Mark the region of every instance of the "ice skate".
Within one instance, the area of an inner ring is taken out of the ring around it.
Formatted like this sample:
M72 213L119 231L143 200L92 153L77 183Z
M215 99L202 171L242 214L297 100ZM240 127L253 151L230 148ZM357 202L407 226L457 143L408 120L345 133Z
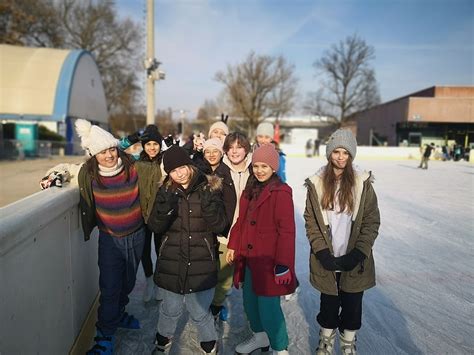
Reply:
M235 352L238 354L249 354L258 349L259 349L263 352L269 352L270 343L267 334L264 332L259 332L252 335L252 336L243 342L237 345Z
M335 339L336 335L336 329L331 329L323 328L321 327L319 335L320 335L319 344L317 349L316 350L316 355L333 355Z
M345 331L341 332L339 337L340 343L341 353L344 355L356 355L356 331L350 330L343 330Z

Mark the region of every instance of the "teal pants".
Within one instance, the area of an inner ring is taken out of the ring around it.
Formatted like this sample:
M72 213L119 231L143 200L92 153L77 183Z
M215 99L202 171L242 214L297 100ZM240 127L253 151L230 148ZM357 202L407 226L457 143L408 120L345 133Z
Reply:
M267 333L272 349L278 351L284 350L288 348L288 337L285 319L280 304L280 296L269 297L263 296L258 296L253 292L251 272L249 268L246 268L243 289L243 299L244 309L250 324L251 330L256 333L265 331Z

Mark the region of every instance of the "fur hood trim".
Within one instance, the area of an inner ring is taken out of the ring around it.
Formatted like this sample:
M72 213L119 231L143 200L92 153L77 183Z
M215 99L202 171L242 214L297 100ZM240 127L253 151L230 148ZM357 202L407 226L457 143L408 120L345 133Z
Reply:
M206 175L206 176L208 183L207 185L209 186L211 192L220 191L222 191L223 187L223 179L216 175Z

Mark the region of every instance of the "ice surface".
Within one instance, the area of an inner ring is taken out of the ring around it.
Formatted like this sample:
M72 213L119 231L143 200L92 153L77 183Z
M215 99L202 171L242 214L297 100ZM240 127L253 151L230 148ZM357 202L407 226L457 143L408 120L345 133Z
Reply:
M472 354L474 350L474 270L474 201L474 165L464 162L446 162L430 161L429 170L416 169L418 162L412 160L392 161L363 160L355 162L362 168L372 171L376 179L374 186L378 197L381 214L381 229L374 248L378 286L367 291L364 296L362 328L358 335L358 350L360 354ZM319 294L309 283L308 255L309 251L302 215L305 201L304 179L314 173L326 161L316 158L287 158L287 177L293 189L297 230L297 273L301 284L300 291L288 301L281 300L290 337L289 354L313 354L317 344L319 328L315 319L319 306ZM137 283L127 310L141 320L142 329L137 331L120 330L117 335L117 354L151 354L157 324L159 303L154 301L145 305L141 298L146 283L140 266ZM226 302L229 309L229 321L221 324L220 341L220 354L233 354L235 346L250 333L243 312L241 292L235 290ZM171 354L198 354L200 350L195 331L185 312L177 329Z

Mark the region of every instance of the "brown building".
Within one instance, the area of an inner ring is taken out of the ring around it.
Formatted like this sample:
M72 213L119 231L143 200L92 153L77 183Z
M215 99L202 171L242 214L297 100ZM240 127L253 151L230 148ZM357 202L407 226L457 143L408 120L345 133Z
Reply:
M423 143L435 142L440 145L446 145L456 143L466 147L474 143L474 86L459 87L453 86L434 86L415 93L390 101L367 110L356 113L350 117L356 122L357 130L357 142L362 145L387 145L391 146L406 145L417 146Z

